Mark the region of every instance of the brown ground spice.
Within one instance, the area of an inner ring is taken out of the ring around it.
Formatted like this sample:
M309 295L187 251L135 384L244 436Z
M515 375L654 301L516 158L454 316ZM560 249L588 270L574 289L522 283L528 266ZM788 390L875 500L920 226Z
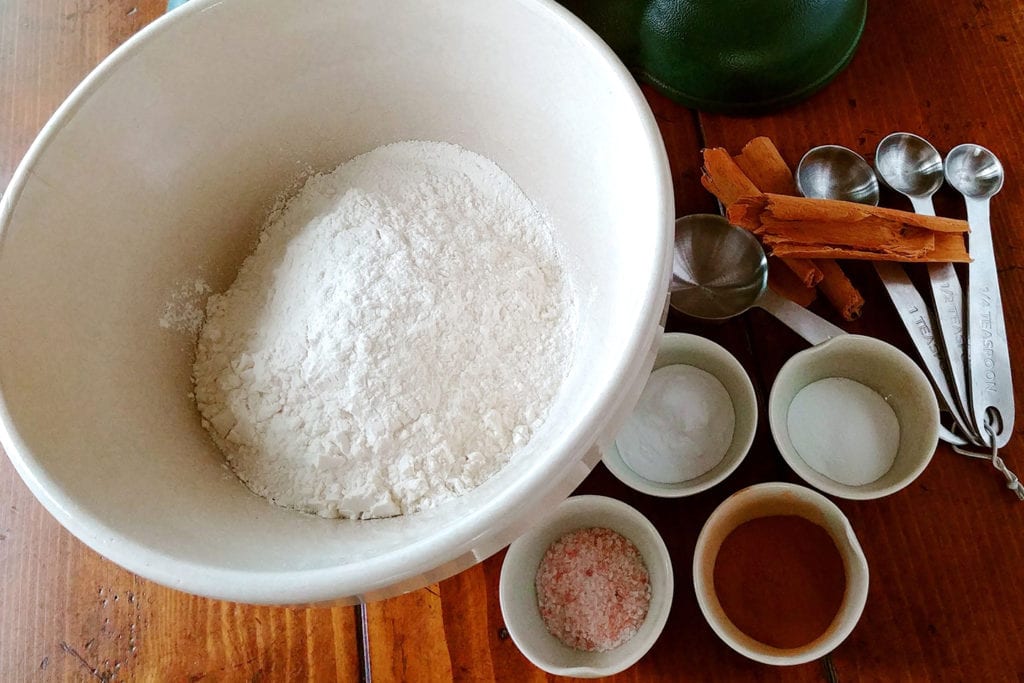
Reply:
M842 558L828 531L800 516L785 515L757 518L741 524L726 537L717 555L713 573L715 590L723 610L737 628L758 641L777 648L796 648L810 643L826 631L841 607L846 587L846 577Z

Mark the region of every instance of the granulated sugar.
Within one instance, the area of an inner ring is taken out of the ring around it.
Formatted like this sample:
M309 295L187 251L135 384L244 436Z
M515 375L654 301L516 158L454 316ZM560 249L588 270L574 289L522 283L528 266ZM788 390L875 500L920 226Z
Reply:
M495 163L452 144L402 141L357 157L330 173L311 177L299 193L272 216L255 249L226 293L210 296L194 369L196 399L207 429L224 452L231 468L252 490L278 504L328 517L371 518L415 512L474 488L499 471L542 425L570 364L575 340L575 303L545 217Z
M549 632L568 646L585 651L607 651L627 642L636 634L646 618L651 598L649 574L639 551L631 541L615 531L605 528L587 528L568 533L549 547L538 568L535 585L540 613Z
M861 486L876 481L890 470L896 459L900 442L900 423L893 409L882 396L869 387L848 378L835 377L818 380L801 389L792 400L787 415L787 426L794 449L811 468L835 481L850 486Z

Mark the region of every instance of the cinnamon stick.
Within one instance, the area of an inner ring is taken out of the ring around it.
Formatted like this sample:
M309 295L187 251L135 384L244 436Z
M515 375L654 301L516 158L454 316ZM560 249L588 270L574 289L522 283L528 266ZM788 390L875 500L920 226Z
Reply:
M793 174L775 145L768 137L760 136L748 142L734 159L739 167L755 185L765 192L787 195L797 195L798 191ZM790 257L776 260L786 264L797 262L822 274L816 283L830 303L846 321L851 321L859 317L865 301L836 261L824 259L815 261Z
M934 232L966 233L970 230L966 221L935 216L930 216L892 209L844 201L790 196L766 193L767 203L772 216L779 221L803 223L842 223L856 225L884 226L895 230L913 228Z
M801 279L783 264L782 260L776 257L769 257L768 286L777 293L793 301L799 305L805 307L809 306L816 298L817 291L816 287L807 287Z
M779 265L793 274L802 284L806 288L814 288L820 283L824 276L822 272L811 259L792 257L787 257L775 259Z
M924 261L935 248L935 236L927 232L899 235L894 235L886 231L876 230L852 232L840 226L829 224L821 224L818 230L805 232L803 227L799 230L787 226L781 228L775 223L766 223L750 230L760 237L764 245L773 251L780 245L822 246L870 253L874 253L879 260L886 260L886 255L902 256L912 260L918 259ZM730 212L730 221L739 224L739 219L734 219L734 214Z
M959 234L935 234L935 248L930 256L934 258L936 262L971 262L972 260L968 253L963 235Z
M953 261L966 259L962 236L968 229L965 221L924 216L888 209L880 209L850 203L767 194L759 197L751 196L741 197L727 210L730 221L751 230L778 256L812 258L831 257L854 258L846 252L858 253L860 258L928 262L947 256Z
M968 263L972 260L962 244L958 245L937 240L935 249L922 256L911 256L888 253L884 255L874 251L868 251L824 245L794 244L779 244L771 248L772 253L780 258L787 259L799 258L812 259L816 263L823 259L838 259L884 261L912 263Z
M846 321L853 321L860 317L865 300L843 271L836 261L829 259L815 261L816 265L823 271L824 277L819 287L828 300L834 305Z
M749 141L734 159L737 165L761 192L789 195L797 195L798 193L794 177L789 167L770 138L760 136Z
M725 148L707 148L702 151L703 159L703 172L701 180L703 186L713 194L727 207L731 205L742 197L761 194L760 190L739 167Z
M721 203L727 208L743 197L761 195L761 190L724 148L705 148L703 152L703 172L701 180L703 186L718 198ZM823 277L822 273L809 259L784 259L783 264L808 287L814 287ZM777 171L768 171L763 173L757 169L758 177L777 176ZM746 160L749 165L753 165L753 159L763 156L760 150Z

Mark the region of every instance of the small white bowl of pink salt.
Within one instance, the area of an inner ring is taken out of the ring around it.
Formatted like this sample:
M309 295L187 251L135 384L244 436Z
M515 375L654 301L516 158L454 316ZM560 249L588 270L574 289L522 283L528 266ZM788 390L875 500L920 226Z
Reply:
M758 419L757 400L753 385L743 366L727 349L710 340L693 334L669 333L663 335L653 369L634 410L611 444L604 450L603 462L616 478L632 488L648 495L667 498L689 496L711 488L726 479L743 461L753 442Z
M658 531L641 513L621 501L601 496L575 496L562 503L538 525L510 545L501 570L499 596L506 629L523 655L540 669L555 675L590 678L614 675L632 666L650 650L664 629L673 600L673 571L668 551Z

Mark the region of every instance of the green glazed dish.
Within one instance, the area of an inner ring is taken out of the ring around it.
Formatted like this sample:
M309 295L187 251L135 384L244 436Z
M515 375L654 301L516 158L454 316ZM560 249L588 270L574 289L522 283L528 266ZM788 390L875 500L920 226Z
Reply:
M684 105L710 112L749 114L780 108L808 97L831 81L852 60L866 21L867 0L562 0L563 4L591 26L635 72L637 76Z

